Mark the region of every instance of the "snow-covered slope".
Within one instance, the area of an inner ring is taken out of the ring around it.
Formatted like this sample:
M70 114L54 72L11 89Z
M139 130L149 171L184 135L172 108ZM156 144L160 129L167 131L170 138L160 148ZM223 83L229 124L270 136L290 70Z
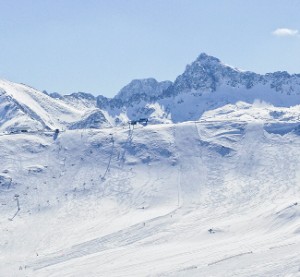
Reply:
M88 116L94 111L95 114L101 114L100 110L95 108L92 104L85 100L88 97L92 101L94 97L87 94L74 94L71 100L67 101L62 101L59 97L53 98L46 94L25 85L13 83L8 81L0 80L0 131L14 131L25 130L29 131L63 129L71 127L78 126L89 128L89 125L85 126L83 124ZM101 123L94 126L103 127L108 120L103 116ZM91 122L93 118L89 117L88 124L92 125L94 123ZM94 116L98 122L100 117Z
M158 82L153 79L135 80L112 99L83 93L76 93L68 96L48 95L24 85L0 80L0 276L16 277L71 276L238 276L299 276L300 259L300 114L299 75L290 75L284 72L262 75L239 70L224 64L216 58L202 54L173 82ZM128 119L137 119L143 117L149 118L149 125L126 126ZM49 131L58 128L60 132Z
M76 93L73 93L69 95L61 96L59 98L69 105L70 105L76 108L77 109L83 109L85 110L91 108L96 108L96 97L88 93L80 92Z
M2 158L0 173L1 194L0 249L0 276L198 276L295 276L299 273L300 251L300 209L300 158L299 107L281 109L259 104L253 106L245 103L239 103L205 113L205 118L201 121L172 124L138 126L133 131L122 127L98 130L68 130L55 137L51 134L13 134L0 136L0 154Z
M99 109L94 109L96 110L88 111L89 112L85 115L84 115L83 119L74 123L69 126L69 129L83 129L87 128L98 129L107 127L111 127L110 123L108 121L105 116Z
M13 83L12 82L0 80L1 97L0 102L2 107L1 112L2 128L7 128L8 126L12 128L19 124L23 125L28 123L30 129L54 129L62 126L66 123L78 120L82 114L79 110L66 105L66 104L56 101L47 95L25 85ZM6 111L10 113L10 117L5 114Z

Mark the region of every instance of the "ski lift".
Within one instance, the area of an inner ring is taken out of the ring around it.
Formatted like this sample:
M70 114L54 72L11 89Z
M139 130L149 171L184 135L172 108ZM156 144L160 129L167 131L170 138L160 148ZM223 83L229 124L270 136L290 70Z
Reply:
M138 121L136 120L131 120L127 123L129 123L129 125L137 125Z
M130 126L131 125L137 125L137 123L144 125L144 126L147 125L148 121L148 118L141 118L137 120L131 120L128 122Z
M148 122L148 118L141 118L137 121L139 121L139 123L147 122L146 123Z
M145 126L146 126L148 122L148 118L140 118L138 121L139 123Z
M10 134L26 133L30 132L29 131L29 129L25 127L21 127L17 126L18 127L14 127L10 130Z
M60 130L59 129L55 129L53 137L54 140L56 140L59 134Z

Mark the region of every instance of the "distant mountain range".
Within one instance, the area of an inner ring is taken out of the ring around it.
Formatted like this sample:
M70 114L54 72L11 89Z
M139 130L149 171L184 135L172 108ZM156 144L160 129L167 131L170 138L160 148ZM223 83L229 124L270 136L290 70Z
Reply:
M194 62L188 65L183 73L176 78L174 82L168 81L159 82L152 78L132 81L127 85L113 98L108 98L101 95L97 97L87 93L80 92L69 95L41 92L22 84L17 84L4 80L0 80L0 131L10 131L16 128L26 128L34 130L62 128L78 129L85 128L99 128L125 124L130 120L148 117L151 123L157 123L180 122L200 119L204 112L221 107L228 104L234 104L240 101L251 104L256 101L266 102L276 107L288 107L300 104L300 74L290 74L284 71L262 75L234 68L223 63L217 58L202 53Z

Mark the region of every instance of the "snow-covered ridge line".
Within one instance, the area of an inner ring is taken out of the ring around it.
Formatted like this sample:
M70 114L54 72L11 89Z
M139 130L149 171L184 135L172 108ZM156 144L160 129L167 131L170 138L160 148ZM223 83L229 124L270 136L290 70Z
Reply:
M285 71L281 72L268 73L263 75L248 71L241 70L225 64L218 59L202 52L195 61L187 66L183 74L179 75L174 82L167 81L163 82L158 82L153 78L138 80L134 80L127 85L113 98L108 98L100 95L96 97L88 94L77 93L67 96L61 96L62 101L73 101L77 104L79 100L107 112L112 118L118 121L122 121L119 117L134 119L146 117L150 118L155 122L163 123L170 122L183 122L187 120L198 120L202 115L206 111L221 107L227 104L234 104L240 101L251 103L258 101L262 101L278 107L288 107L300 104L300 74L289 74Z
M228 105L234 105L239 102L250 104L258 102L263 102L276 107L288 107L300 105L300 74L291 75L286 72L278 72L261 75L253 72L240 70L222 63L219 59L202 53L195 61L187 66L183 74L179 75L174 82L169 81L159 82L152 78L140 80L134 80L126 86L113 98L108 98L100 95L96 97L90 94L81 92L63 96L56 93L49 95L45 92L38 91L28 86L7 81L0 81L0 88L2 92L0 96L0 130L10 130L24 126L34 130L42 129L99 128L126 124L130 120L137 120L141 118L148 118L150 123L172 123L199 120L207 112Z
M177 77L174 82L169 81L157 82L154 78L140 79L136 79L132 81L118 92L114 98L105 98L108 100L119 99L124 102L135 99L129 99L134 95L140 94L146 97L159 98L172 94L173 90L178 90L178 86L183 85L183 82L187 82L189 88L196 85L191 82L191 78L196 78L196 83L200 83L203 77L208 78L202 82L204 86L205 82L212 81L206 88L213 90L223 83L222 78L227 79L227 85L228 84L234 87L240 85L250 88L257 83L268 84L277 90L284 90L283 86L288 84L299 86L300 74L290 74L285 71L279 71L262 75L247 70L243 70L221 62L218 58L202 53L198 57L194 62L186 66L185 72ZM95 96L88 93L79 92L68 95L59 95L63 97L92 98L92 99L103 98L103 95ZM57 92L52 96L57 97ZM197 87L193 87L194 90Z

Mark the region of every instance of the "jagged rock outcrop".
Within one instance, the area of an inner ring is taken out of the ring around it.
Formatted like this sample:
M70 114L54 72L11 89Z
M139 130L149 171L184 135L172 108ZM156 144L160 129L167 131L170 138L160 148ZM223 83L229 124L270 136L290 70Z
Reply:
M205 111L241 101L248 103L252 103L255 101L261 101L269 103L276 106L288 106L300 104L300 74L295 74L291 75L286 72L280 72L270 73L263 75L248 71L241 70L222 63L219 59L202 53L195 61L187 66L183 74L179 75L174 82L158 82L153 79L135 80L123 88L115 97L111 99L101 96L97 96L97 106L114 116L124 113L131 119L135 119L141 117L156 117L158 107L160 115L164 114L163 118L170 118L174 122L181 122L187 120L198 120Z

